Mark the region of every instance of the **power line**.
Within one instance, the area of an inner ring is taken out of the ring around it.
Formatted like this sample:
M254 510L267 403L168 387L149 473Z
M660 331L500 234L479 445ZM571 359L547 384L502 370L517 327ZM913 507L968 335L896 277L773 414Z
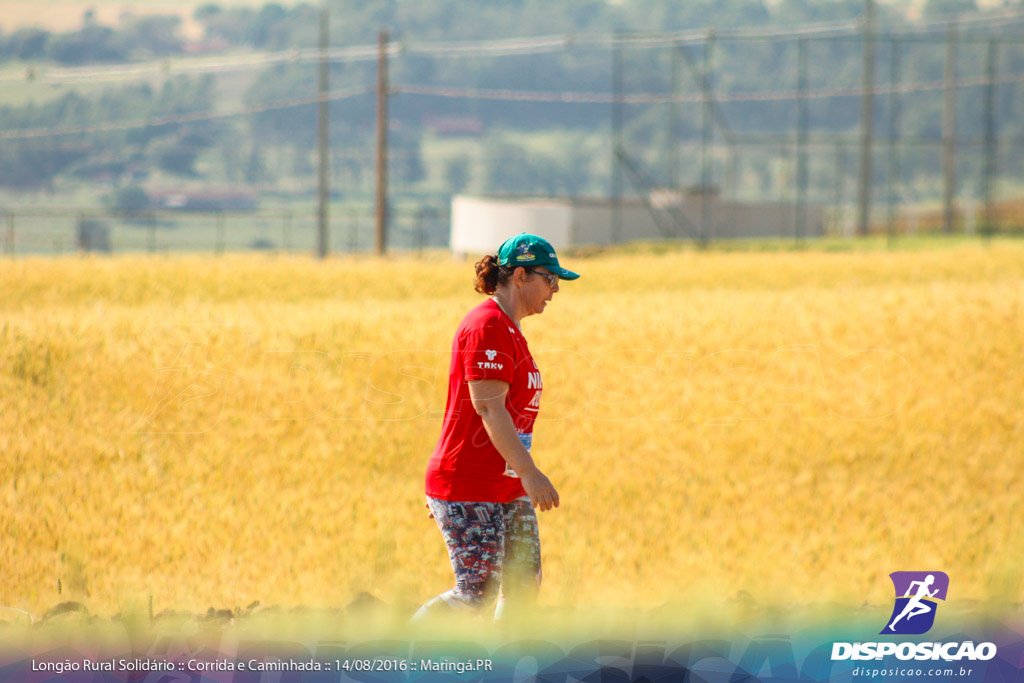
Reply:
M26 80L56 84L70 84L154 78L181 75L226 73L250 70L284 64L314 63L320 60L320 52L314 49L297 49L282 52L266 53L254 53L225 57L194 59L168 59L136 65L119 65L107 67L82 67L60 68L30 67L24 76L8 76L0 78L0 83L22 82ZM347 48L335 48L327 51L328 60L334 62L369 61L376 58L375 48L371 55L363 45Z
M223 112L199 112L160 117L139 121L122 121L63 128L48 128L0 131L0 140L14 140L77 134L111 132L233 117L314 104L324 101L336 101L371 92L371 88L360 86L325 93L324 97L319 97L285 100L267 104L250 106Z
M505 56L533 54L566 50L581 43L570 33L535 37L476 41L408 42L398 41L402 54L441 57Z
M516 38L467 41L394 41L388 48L388 58L401 56L463 58L537 55L575 49L612 49L616 44L635 49L669 48L681 44L703 44L707 39L707 28L675 32L639 32L627 34L563 34ZM138 65L56 68L34 65L21 74L0 77L0 84L29 80L53 84L68 84L153 78L178 75L229 73L285 64L303 64L318 62L322 55L316 47L215 57L165 59ZM792 41L803 38L823 39L857 35L864 23L858 19L835 22L816 22L774 27L744 27L716 31L716 41ZM953 21L959 26L983 27L989 25L1004 27L1008 21L1024 20L1024 8L1003 8L976 15L945 15L905 24L888 26L878 37L892 40L922 33ZM328 49L325 57L333 63L375 62L379 53L376 43Z
M850 35L859 36L863 29L863 19L835 22L811 22L789 26L747 27L732 29L715 29L715 41L749 40L768 41L793 41L803 38L829 38ZM1007 21L1024 19L1024 9L1004 8L975 16L958 14L939 15L928 19L887 26L884 34L886 38L899 36L901 31L916 33L932 30L937 27L944 30L949 23L982 26L990 24L1005 28ZM607 45L617 40L630 47L671 47L679 43L702 44L708 41L708 27L681 32L670 33L662 32L638 32L621 37L609 36L595 40L593 45Z
M704 103L708 98L702 93L686 94L637 93L624 95L617 100L614 93L602 92L558 91L532 91L445 86L398 85L392 87L392 93L452 98L561 103L609 104L619 101L630 104ZM721 92L713 95L716 102L756 102L860 96L869 91L861 87L849 87L814 90L806 90L731 92ZM870 89L871 94L891 94L941 90L947 86L946 81L937 80L915 83L904 83L897 85L880 85ZM1002 83L1015 82L1024 79L1024 73L1003 74L993 79L982 77L957 80L953 85L958 88L974 87Z
M222 112L199 112L161 117L139 121L120 121L74 127L13 130L0 130L0 140L11 140L118 131L241 116L319 103L322 98L312 97L279 101ZM411 85L391 85L389 93L449 98L572 104L611 104L616 102L615 93L571 91L533 91L446 86ZM714 100L721 103L783 101L861 96L866 90L858 87L811 90L728 92L715 93ZM707 100L703 93L685 94L635 93L622 96L618 101L627 104L702 103ZM893 94L942 90L947 85L945 81L936 80L916 83L874 86L871 94ZM1024 73L1011 73L992 78L983 77L960 79L953 83L956 88L976 87L1024 80ZM357 86L327 93L325 100L336 101L368 93L374 89L368 86Z

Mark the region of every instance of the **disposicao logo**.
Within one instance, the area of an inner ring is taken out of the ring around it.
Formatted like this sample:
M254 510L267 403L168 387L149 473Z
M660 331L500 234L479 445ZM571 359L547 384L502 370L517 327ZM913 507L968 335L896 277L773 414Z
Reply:
M949 584L949 576L942 571L900 571L889 574L895 588L895 599L893 611L885 627L879 634L917 635L925 633L933 627L939 600L946 600Z
M903 571L890 573L895 592L893 611L880 635L918 635L926 633L933 626L939 601L946 600L949 584L949 575L938 571ZM971 641L957 642L834 642L831 657L832 661L849 660L880 660L894 655L898 660L986 661L996 657L997 646L990 642L975 643Z

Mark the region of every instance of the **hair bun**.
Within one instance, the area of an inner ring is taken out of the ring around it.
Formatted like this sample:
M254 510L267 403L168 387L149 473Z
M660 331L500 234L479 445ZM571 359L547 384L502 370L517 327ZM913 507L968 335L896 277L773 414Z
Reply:
M501 269L498 263L498 256L494 254L488 254L481 258L475 265L476 279L474 288L477 292L488 295L493 294L496 290L499 282Z

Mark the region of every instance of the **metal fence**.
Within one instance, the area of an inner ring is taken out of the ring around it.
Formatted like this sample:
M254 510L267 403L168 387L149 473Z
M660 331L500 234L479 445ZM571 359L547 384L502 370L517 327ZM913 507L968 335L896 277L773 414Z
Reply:
M317 216L314 210L300 211L267 209L252 211L194 211L152 210L134 214L102 210L66 208L19 208L0 211L3 228L0 246L4 255L50 255L80 251L103 253L138 252L142 253L201 252L217 254L242 251L262 251L282 253L314 253L317 242ZM402 251L417 251L448 246L449 208L422 206L392 210L387 243L390 248ZM331 253L353 253L368 252L374 249L374 214L372 208L341 208L330 211L328 245Z

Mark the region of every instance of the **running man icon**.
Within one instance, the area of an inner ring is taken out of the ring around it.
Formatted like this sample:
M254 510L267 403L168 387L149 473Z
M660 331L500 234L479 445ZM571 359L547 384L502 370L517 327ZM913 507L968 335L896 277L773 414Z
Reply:
M890 631L895 631L894 627L899 620L905 617L909 620L915 616L932 611L932 607L922 601L922 597L932 597L939 592L937 588L934 592L927 589L934 583L934 575L929 574L924 581L918 581L910 583L910 591L914 591L917 585L916 593L907 603L902 612L890 623L888 627Z
M932 627L937 609L937 600L945 600L949 582L948 576L943 572L894 572L891 576L896 593L896 597L892 614L888 623L882 634L923 634Z

